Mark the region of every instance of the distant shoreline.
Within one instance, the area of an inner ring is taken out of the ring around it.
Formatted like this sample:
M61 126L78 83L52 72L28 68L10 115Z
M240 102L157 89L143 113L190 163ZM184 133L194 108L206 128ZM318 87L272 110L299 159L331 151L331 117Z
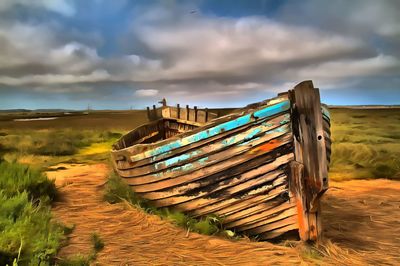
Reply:
M0 114L23 113L62 113L69 114L87 112L109 112L132 111L142 111L146 109L144 108L142 109L104 109L82 110L56 109L0 109ZM329 108L336 109L399 109L400 105L328 105ZM236 109L241 107L229 107L225 108L221 107L220 108L216 107L217 108L208 108L210 109L217 110Z

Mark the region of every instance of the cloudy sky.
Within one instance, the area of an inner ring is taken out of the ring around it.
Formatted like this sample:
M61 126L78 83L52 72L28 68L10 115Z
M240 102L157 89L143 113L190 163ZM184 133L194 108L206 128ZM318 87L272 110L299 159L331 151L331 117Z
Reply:
M264 0L255 1L203 0L194 1L62 0L0 0L0 109L19 108L56 108L83 109L89 104L96 109L111 109L142 108L164 97L170 102L212 107L236 107L275 96L277 92L284 91L303 80L312 79L315 85L321 89L322 100L329 104L400 104L400 0L329 0L284 1Z

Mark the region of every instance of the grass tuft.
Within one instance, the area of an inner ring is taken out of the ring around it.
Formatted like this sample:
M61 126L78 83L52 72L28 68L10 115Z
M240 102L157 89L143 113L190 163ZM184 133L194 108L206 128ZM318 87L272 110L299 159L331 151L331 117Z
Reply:
M164 219L169 221L192 232L195 232L206 235L218 235L230 238L236 237L234 231L226 230L222 227L222 219L215 215L210 215L197 219L174 209L166 208L156 208L136 195L132 189L119 177L116 174L112 173L109 178L106 185L103 199L112 204L120 202L124 200L148 213L157 215Z
M52 201L56 198L57 192L55 184L53 180L49 180L46 176L39 171L34 169L32 169L28 166L15 163L0 162L0 188L3 192L9 196L15 195L24 191L26 191L30 199L48 200Z
M89 266L91 261L91 257L80 254L77 254L64 259L58 261L57 265L62 266Z
M14 260L20 265L46 265L50 263L56 254L61 242L64 238L64 231L62 226L52 221L52 217L50 211L50 203L55 195L55 189L54 184L43 175L27 167L13 163L2 162L0 165L0 229L1 233L0 242L0 265L13 264Z
M99 233L94 233L91 235L91 239L93 246L94 250L96 253L100 251L104 248L104 243L103 241L98 234Z

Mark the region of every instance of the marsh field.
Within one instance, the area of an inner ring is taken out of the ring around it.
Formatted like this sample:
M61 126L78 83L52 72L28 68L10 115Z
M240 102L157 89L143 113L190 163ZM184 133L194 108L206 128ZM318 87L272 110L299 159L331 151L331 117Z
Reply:
M70 113L0 113L0 211L0 265L16 263L20 265L87 265L97 262L108 265L166 264L207 265L217 262L221 265L266 261L272 264L368 264L385 263L389 265L399 263L400 235L398 220L400 215L400 108L368 109L332 108L331 112L332 152L330 171L331 188L326 195L324 203L325 242L317 248L294 241L281 243L260 243L247 238L233 236L219 227L217 218L209 217L205 220L195 221L179 213L160 211L147 207L110 174L109 151L112 143L125 133L147 121L146 111L97 111ZM230 110L220 110L220 114L227 114ZM153 238L164 239L154 243Z

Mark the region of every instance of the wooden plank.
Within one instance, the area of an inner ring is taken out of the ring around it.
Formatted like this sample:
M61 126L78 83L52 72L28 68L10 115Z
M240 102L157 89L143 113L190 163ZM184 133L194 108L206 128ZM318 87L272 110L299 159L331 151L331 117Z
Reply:
M156 105L153 105L153 110L152 119L154 120L158 119Z
M282 201L276 200L275 200L270 203L271 202L264 202L257 206L263 208L263 211L252 214L245 217L246 218L237 219L234 221L228 223L227 220L230 216L227 216L224 220L224 227L227 228L232 228L242 226L247 226L261 221L265 219L282 211L295 207L293 204L287 201L282 203Z
M202 197L217 192L224 194L232 192L224 189L234 186L238 187L250 185L247 181L252 180L269 181L276 177L268 175L271 171L275 170L286 164L293 159L293 154L289 153L274 159L272 162L266 164L239 175L235 175L231 178L222 180L220 182L214 183L217 180L208 180L208 182L204 182L201 180L196 182L192 182L178 187L174 187L168 190L144 193L140 196L150 200L162 199L157 202L165 202L165 206L180 203L185 201ZM201 187L203 190L195 192L195 195L189 196L191 190ZM174 197L172 196L183 195L182 199L180 201L180 197Z
M162 117L171 117L171 108L169 107L163 107L161 111L162 113Z
M239 134L253 127L259 126L263 123L268 123L268 121L276 122L276 119L282 119L282 123L284 124L286 120L290 120L290 115L287 113L281 113L276 115L276 118L270 118L258 119L258 120L241 127L228 131L219 134L204 140L190 144L189 146L184 146L175 150L163 153L159 155L139 161L135 162L122 161L118 163L118 169L123 170L137 168L146 165L151 165L157 162L167 159L173 158L182 154L183 153L195 152L199 149L206 146L221 140L222 141L226 138ZM133 153L128 152L129 148L123 152L113 153L114 156L123 154L129 157Z
M247 235L255 235L263 233L270 231L290 225L296 225L296 229L297 227L297 218L295 214L288 216L285 214L283 214L279 216L281 217L274 218L270 220L274 222L272 222L262 225L258 227L245 230L238 229L238 231L242 232Z
M311 211L316 207L317 203L315 202L321 193L327 189L327 176L326 151L325 145L324 132L322 125L322 117L320 99L318 90L314 88L311 81L307 81L299 84L291 91L292 103L294 103L297 115L293 116L294 125L298 128L299 135L295 136L300 143L301 155L298 161L304 164L304 177L307 183L307 191L308 195L307 204Z
M267 240L271 239L276 238L290 231L298 229L297 228L297 224L291 224L272 230L258 235L258 239L261 240Z
M199 200L195 202L200 202L204 199L210 203L210 198L214 199L217 198L224 198L224 196L230 195L233 193L237 193L248 189L254 187L270 182L277 178L282 171L275 170L277 168L273 166L270 167L274 169L274 171L268 172L260 176L255 177L248 172L238 176L240 178L231 179L222 181L209 187L202 187L202 190L195 193L188 193L177 196L165 197L171 195L165 192L163 193L156 192L150 193L146 193L145 195L141 195L142 197L153 201L156 197L157 206L169 206L184 203L182 202L193 201L189 204L193 204L196 203L192 200Z
M256 117L260 119L272 116L288 110L290 106L289 102L282 102L275 105L259 110L258 110L251 114L245 115L236 119L220 124L214 126L205 131L201 131L196 133L173 141L164 145L155 147L138 154L134 155L130 158L132 162L140 160L173 150L180 147L189 145L189 144L203 140L219 134L223 132L231 130L247 124L252 121L252 117Z
M165 169L181 166L188 163L192 163L202 157L211 155L234 146L240 145L245 142L261 136L271 130L288 130L288 123L290 122L290 118L289 114L285 114L285 115L277 117L269 121L257 125L242 132L227 137L199 148L182 153L171 158L150 164L133 168L124 168L118 167L119 170L130 170L131 177L149 174L152 173L159 172ZM174 129L177 124L172 124L168 123L165 127ZM179 132L184 132L179 127ZM283 127L286 125L286 129Z
M236 231L240 232L245 231L251 234L258 234L267 231L264 226L278 221L283 220L289 217L294 217L295 223L297 223L297 219L296 218L297 212L296 208L291 207L293 208L287 208L283 210L278 211L263 218L258 221L244 225L236 227Z
M112 157L117 160L121 157L129 158L133 154L138 154L143 152L143 151L152 149L155 147L159 147L170 142L175 141L202 131L205 131L212 128L216 125L231 121L247 114L254 112L254 110L247 108L248 109L243 109L239 112L228 115L215 119L210 123L200 128L195 129L191 132L185 133L180 136L180 138L173 138L161 141L154 144L147 144L143 145L141 144L126 146L122 149L120 149L114 145L114 149L112 151ZM134 165L143 165L151 163L158 160L161 158L173 157L176 154L180 152L180 150L185 150L188 148L185 146L160 154L156 156L149 157L135 162L121 161L118 163L122 168L124 164L128 167ZM260 108L264 108L268 107L271 103L275 104L280 103L287 101L287 98L277 98L271 100L265 101L257 104ZM227 132L221 133L211 137L206 140L202 140L201 145L205 144L205 142L209 141L211 142L214 138L218 138L222 135L228 135L232 132L239 130L250 125L248 124L231 130ZM199 146L199 143L191 143L190 145L193 149L193 147ZM252 123L257 123L268 118L265 117ZM125 135L122 139L126 139L129 135ZM182 123L188 123L187 120L183 120ZM134 130L127 134L130 134L136 130ZM187 110L182 109L183 113ZM186 115L181 114L182 118ZM178 119L177 122L181 122ZM196 123L194 122L188 122L191 123Z
M197 207L202 206L210 205L214 203L223 201L223 200L231 198L229 195L235 194L237 197L249 194L248 190L255 192L256 189L264 187L267 188L272 189L274 185L278 184L282 182L282 171L275 171L265 175L265 180L259 179L255 179L251 180L246 183L243 183L237 186L234 186L227 188L216 197L200 197L190 201L186 200L185 202L187 206L192 206L196 205ZM153 201L158 207L160 200L155 200L157 201ZM179 206L181 207L185 205L182 202ZM169 204L163 206L170 206Z
M327 114L323 115L324 109L321 105L320 101L319 90L314 88L311 81L305 81L295 86L295 88L288 93L292 104L292 125L294 136L295 157L296 161L302 164L301 168L295 165L298 169L293 171L293 186L299 186L295 188L290 189L297 198L299 217L300 237L304 240L318 240L321 229L316 227L321 225L318 220L319 199L328 187L328 173L325 134L323 126L323 116L330 116Z
M272 207L266 207L266 205L271 206L277 206L281 204L283 204L290 201L291 203L291 200L286 197L277 197L275 198L270 198L260 202L257 204L253 206L251 206L243 210L235 211L226 213L224 217L224 222L229 223L237 221L244 219L253 215L256 215L267 210L271 208Z
M152 175L130 178L130 174L125 171L118 171L120 176L126 178L127 183L134 186L135 191L140 192L147 192L159 190L169 187L178 185L187 182L192 182L217 172L226 170L236 165L242 164L251 159L262 155L272 151L277 148L283 146L291 141L291 133L281 134L279 131L266 136L264 140L270 137L274 137L281 136L270 141L262 141L260 146L252 147L252 144L248 144L249 146L235 153L229 150L228 153L223 153L230 157L216 158L214 159L211 155L211 160L206 161L201 159L191 165L193 171L187 171L183 174L177 173L158 175L154 174ZM221 159L225 159L222 163Z
M303 170L304 168L303 164L296 161L292 161L290 166L291 170L290 180L289 187L291 194L295 197L298 216L299 231L299 235L302 240L306 241L310 239L310 228L308 218L307 204L304 179L303 178L304 174Z
M266 200L281 196L287 192L287 184L284 179L286 178L283 177L276 180L273 184L261 187L242 194L241 196L237 197L232 197L218 201L211 202L207 200L203 200L203 202L188 202L181 204L175 206L178 208L184 210L189 210L191 215L197 217L213 213L217 214L221 216L225 216L229 213L239 211L256 205Z
M148 120L152 120L151 114L150 111L150 107L146 107L147 111L147 114Z

